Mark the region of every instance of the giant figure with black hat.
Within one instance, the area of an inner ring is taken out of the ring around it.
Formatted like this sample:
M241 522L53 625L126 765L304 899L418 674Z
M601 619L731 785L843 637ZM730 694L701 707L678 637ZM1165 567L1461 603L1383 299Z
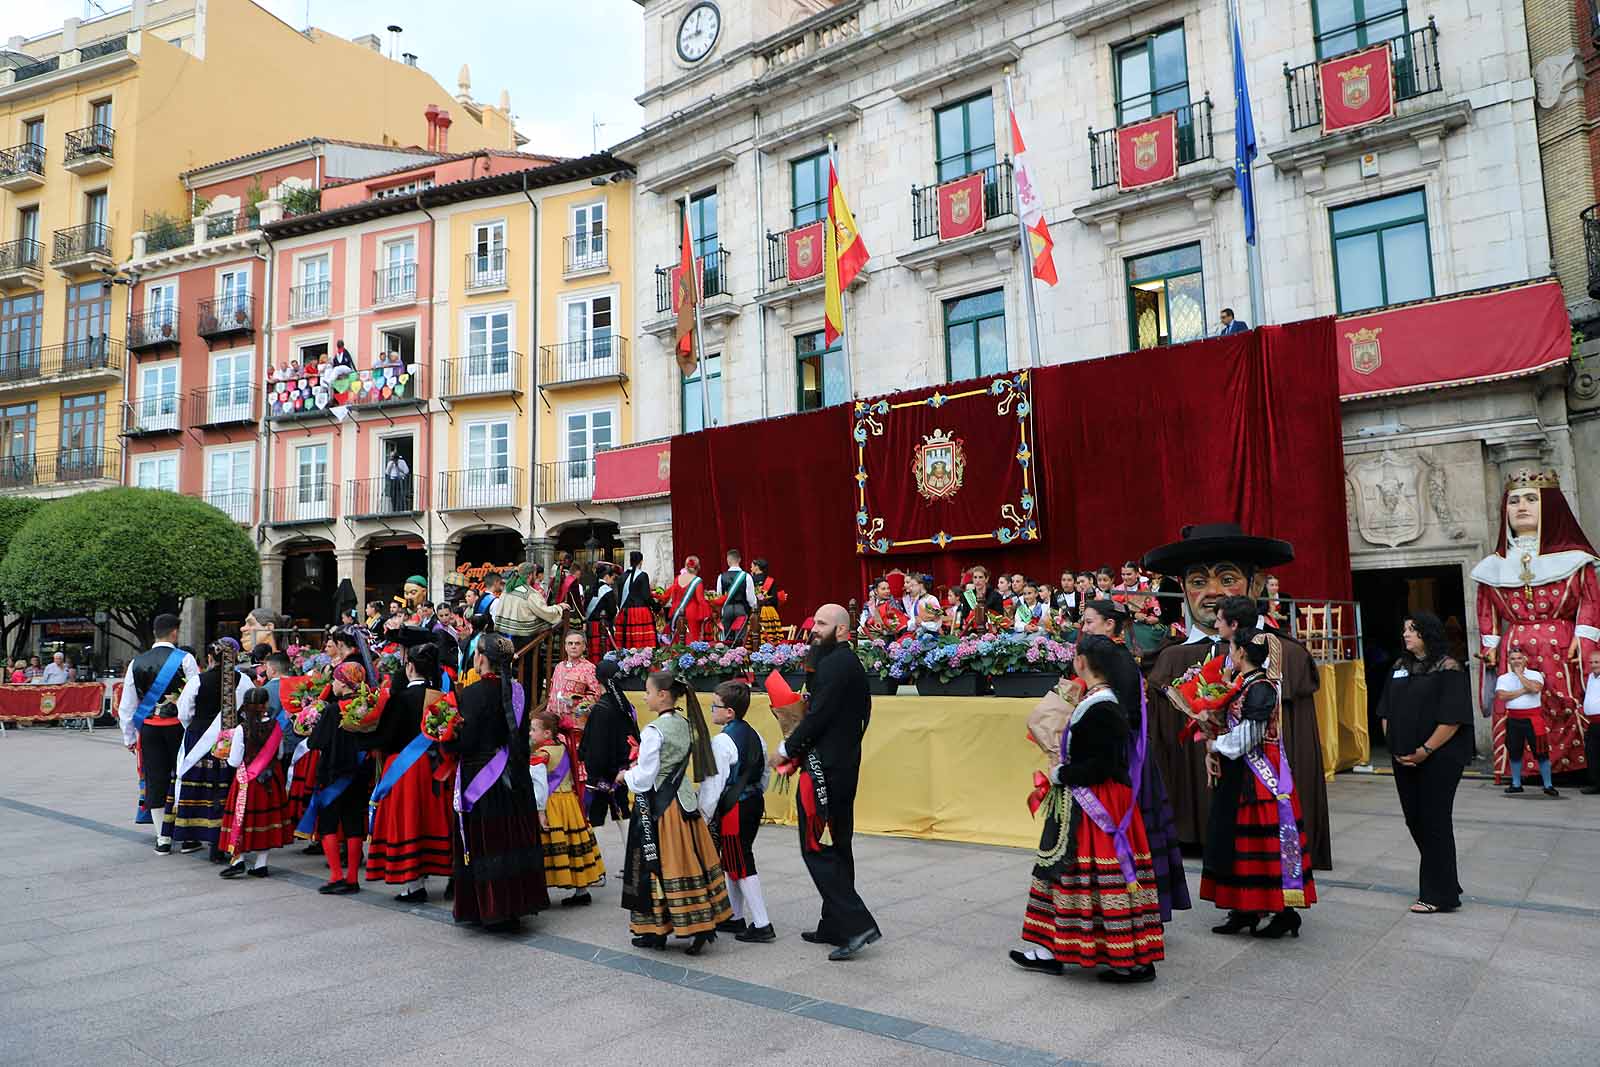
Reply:
M1143 568L1181 580L1187 607L1188 631L1184 642L1170 645L1157 655L1148 679L1152 692L1162 692L1191 667L1227 653L1227 644L1217 633L1217 603L1227 597L1259 598L1266 569L1292 561L1294 548L1286 541L1248 535L1235 523L1185 525L1179 541L1150 550L1143 558ZM1283 663L1270 665L1280 676L1288 760L1297 785L1313 868L1331 870L1331 843L1326 785L1314 699L1319 683L1314 662L1304 647L1288 639L1280 642ZM1190 846L1203 844L1211 795L1204 746L1182 740L1190 721L1171 701L1152 702L1152 741L1172 803L1179 841Z

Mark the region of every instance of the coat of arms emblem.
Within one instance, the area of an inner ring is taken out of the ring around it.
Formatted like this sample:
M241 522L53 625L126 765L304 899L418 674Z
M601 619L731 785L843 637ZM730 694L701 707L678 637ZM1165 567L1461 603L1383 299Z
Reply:
M1422 535L1424 514L1421 499L1421 471L1418 464L1387 451L1358 462L1350 470L1349 475L1355 486L1356 517L1360 533L1369 542L1393 548L1416 540Z
M670 478L670 450L663 450L657 453L657 476L658 480L665 481Z
M1158 135L1157 131L1152 130L1147 132L1136 134L1131 138L1134 150L1134 166L1140 170L1149 170L1156 166L1158 161Z
M39 702L39 709L41 714L48 715L54 711L56 704L56 697L54 693L46 692L41 694Z
M1383 332L1383 327L1375 328L1363 328L1345 335L1350 344L1349 355L1352 369L1359 374L1368 375L1377 370L1381 365L1381 350L1378 335Z
M964 225L971 217L972 211L971 196L972 190L969 188L958 190L953 190L950 194L950 210L952 221L958 225Z
M1353 66L1337 71L1342 83L1342 99L1345 106L1353 110L1359 110L1371 100L1370 70L1373 64Z
M913 458L913 473L919 494L929 501L951 498L959 492L964 482L965 466L964 442L945 431L936 429L932 434L924 435L922 444L915 447Z
M807 234L796 238L795 248L796 260L802 268L809 269L815 261L815 234Z

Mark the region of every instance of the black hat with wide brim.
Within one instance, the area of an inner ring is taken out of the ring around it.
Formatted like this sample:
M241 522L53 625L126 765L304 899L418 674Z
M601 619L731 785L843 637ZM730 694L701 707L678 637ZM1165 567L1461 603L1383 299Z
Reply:
M385 635L408 650L424 645L437 643L437 634L433 629L409 625L405 625L396 631L392 631Z
M1282 540L1246 535L1239 525L1232 523L1191 524L1182 528L1180 540L1151 550L1143 556L1142 565L1145 569L1180 579L1191 565L1226 561L1254 566L1258 568L1282 565L1295 559L1291 543Z

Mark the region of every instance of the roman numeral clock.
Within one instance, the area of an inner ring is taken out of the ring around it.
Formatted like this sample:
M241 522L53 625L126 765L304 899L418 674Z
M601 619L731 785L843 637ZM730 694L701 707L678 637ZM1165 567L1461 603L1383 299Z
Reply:
M676 47L679 56L686 63L696 63L702 60L712 51L720 35L721 25L720 11L714 3L702 2L691 8L681 22L678 30Z

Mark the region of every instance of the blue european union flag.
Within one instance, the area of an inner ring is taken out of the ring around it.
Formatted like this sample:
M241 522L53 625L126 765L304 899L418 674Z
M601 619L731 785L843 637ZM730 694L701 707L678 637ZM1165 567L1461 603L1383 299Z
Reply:
M1235 133L1236 153L1234 177L1243 205L1246 241L1252 245L1256 244L1256 216L1253 183L1252 165L1257 155L1257 144L1249 93L1241 33L1236 8L1232 22L1235 110Z

